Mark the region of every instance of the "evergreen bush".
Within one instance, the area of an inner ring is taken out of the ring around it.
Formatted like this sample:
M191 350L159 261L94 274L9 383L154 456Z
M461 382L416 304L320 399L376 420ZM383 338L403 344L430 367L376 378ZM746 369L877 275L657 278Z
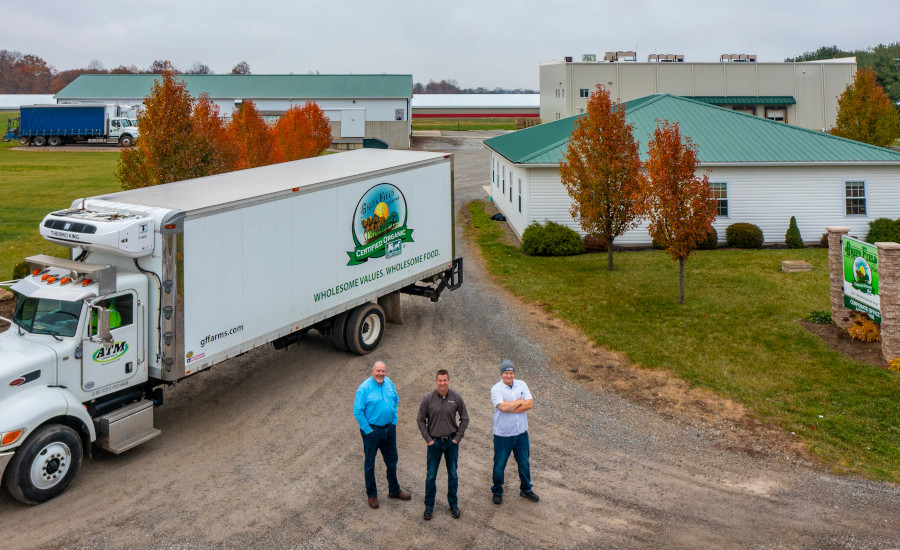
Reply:
M793 215L790 220L789 227L785 235L785 243L788 248L797 249L805 247L795 218Z
M563 225L549 221L544 225L534 222L527 227L523 233L521 250L524 254L534 256L565 256L583 254L585 250L585 244L577 232Z
M887 218L879 218L869 223L870 228L865 240L867 243L884 242L900 242L900 219L894 220Z
M20 262L14 266L13 271L13 279L21 279L29 275L30 271L29 264L26 262Z
M729 226L726 230L726 241L729 247L748 249L758 249L762 247L763 241L763 234L760 228L754 224L746 223L736 223Z
M698 243L697 250L713 250L717 249L718 245L718 235L716 230L711 227L709 233L706 238Z

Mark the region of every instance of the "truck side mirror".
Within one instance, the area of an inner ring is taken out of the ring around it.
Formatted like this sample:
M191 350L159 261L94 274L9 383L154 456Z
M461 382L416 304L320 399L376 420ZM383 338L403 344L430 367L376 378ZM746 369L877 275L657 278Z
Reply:
M96 335L92 334L91 339L92 342L100 342L107 349L113 345L113 339L110 332L110 310L99 306L91 306L92 314L92 321L95 315L96 316L97 324L97 331Z

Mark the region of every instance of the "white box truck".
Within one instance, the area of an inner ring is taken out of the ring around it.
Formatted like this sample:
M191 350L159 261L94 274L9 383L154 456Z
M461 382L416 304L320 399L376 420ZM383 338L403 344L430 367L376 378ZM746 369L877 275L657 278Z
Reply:
M399 292L438 299L442 291L462 284L462 259L455 257L452 159L449 155L409 151L365 149L77 200L69 208L46 215L39 228L43 238L72 248L71 260L42 255L26 258L32 272L11 286L17 300L11 327L0 335L0 472L5 486L16 500L35 505L64 492L78 471L84 450L94 444L118 454L160 434L153 424L154 405L161 405L164 387L268 342L280 349L300 340L312 328L342 349L365 355L379 344L387 321L399 317Z

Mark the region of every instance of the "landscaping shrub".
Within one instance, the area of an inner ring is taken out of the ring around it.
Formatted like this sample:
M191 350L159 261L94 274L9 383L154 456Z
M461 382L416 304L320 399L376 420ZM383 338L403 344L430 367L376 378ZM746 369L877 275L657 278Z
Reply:
M600 238L593 235L588 234L583 237L583 241L586 253L592 253L607 252L607 244Z
M13 271L13 279L21 279L25 277L30 273L29 264L25 262L20 262L14 266Z
M856 314L847 330L852 339L857 339L866 342L880 341L880 326L863 314Z
M697 250L713 250L717 249L718 245L718 236L717 232L714 228L710 228L710 232L705 239L698 243Z
M812 310L808 315L806 319L808 321L815 324L832 324L833 322L830 311L824 310Z
M804 248L804 244L796 220L793 215L790 220L789 227L785 235L785 242L788 248L797 249Z
M828 233L825 233L821 236L820 241L820 245L825 248L828 248L829 245L828 240Z
M869 223L870 228L865 240L867 243L884 242L900 242L900 219L894 220L886 218L879 218Z
M750 249L758 249L762 247L763 241L763 234L760 228L754 224L746 223L736 223L729 226L726 230L726 241L728 245L735 248Z
M568 227L549 221L543 226L536 222L529 225L523 233L521 250L525 254L533 256L565 256L581 254L585 253L585 245L578 233Z
M900 358L896 358L892 360L891 360L889 364L889 369L896 372L900 372Z

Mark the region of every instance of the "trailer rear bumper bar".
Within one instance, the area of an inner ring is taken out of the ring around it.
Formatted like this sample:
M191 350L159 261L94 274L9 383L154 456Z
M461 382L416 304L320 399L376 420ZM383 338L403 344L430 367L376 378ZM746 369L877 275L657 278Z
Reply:
M454 290L460 287L463 282L463 258L460 257L453 260L451 265L448 269L433 276L427 279L400 289L399 291L407 294L427 297L433 302L437 302L441 294L444 290Z

